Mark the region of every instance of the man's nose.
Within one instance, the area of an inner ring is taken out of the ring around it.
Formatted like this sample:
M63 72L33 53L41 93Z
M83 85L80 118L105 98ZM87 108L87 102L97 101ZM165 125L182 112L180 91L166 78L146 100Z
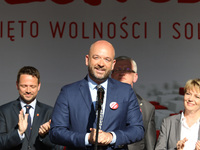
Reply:
M30 93L31 91L30 87L27 87L26 90L27 93Z
M99 66L102 67L104 66L104 60L102 59L100 59L98 63Z

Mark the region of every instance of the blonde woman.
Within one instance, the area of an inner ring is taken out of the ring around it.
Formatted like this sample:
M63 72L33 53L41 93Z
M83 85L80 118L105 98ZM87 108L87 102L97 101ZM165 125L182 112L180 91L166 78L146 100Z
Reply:
M163 120L161 127L160 133L156 146L155 150L200 150L200 129L199 131L200 125L200 79L195 79L191 80L188 80L184 88L184 106L185 110L180 114L168 117L164 119Z

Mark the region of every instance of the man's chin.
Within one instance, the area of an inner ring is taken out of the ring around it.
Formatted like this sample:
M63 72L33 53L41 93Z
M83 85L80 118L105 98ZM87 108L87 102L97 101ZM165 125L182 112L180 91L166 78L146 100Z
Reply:
M105 76L103 75L99 75L95 76L97 78L95 79L104 80L105 78Z
M93 80L101 83L104 82L109 76L109 74L101 74L94 72L89 72L89 74L92 80L93 78Z
M105 78L96 78L96 80L100 82L103 82L107 79Z
M36 98L29 98L21 97L22 100L26 103L30 103Z
M94 76L94 80L100 82L101 83L105 81L108 77L100 76Z

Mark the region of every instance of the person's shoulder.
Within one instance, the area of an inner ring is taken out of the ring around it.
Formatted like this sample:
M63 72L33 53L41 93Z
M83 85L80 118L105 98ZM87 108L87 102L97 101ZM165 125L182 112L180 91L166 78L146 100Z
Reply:
M164 121L169 122L174 122L176 120L180 120L181 116L181 114L177 114L175 115L169 116L163 119Z
M45 110L51 109L49 110L53 109L53 107L49 105L39 101L37 101L37 105L41 107L43 108L41 109L47 109Z
M71 83L67 84L62 87L62 90L68 89L72 88L71 89L79 87L81 84L86 84L87 83L87 79L85 77L84 79Z
M19 101L18 100L15 100L11 101L7 103L3 104L0 106L0 110L5 109L7 109L15 104L19 103Z
M155 108L149 101L143 98L137 93L136 92L137 99L140 101L149 108L153 108L151 109Z
M144 99L142 99L142 102L146 105L147 105L148 108L152 108L153 109L154 108L155 110L155 106L152 105L148 100Z
M124 83L119 81L112 78L108 78L108 81L112 83L113 85L114 83L114 86L118 87L124 89L122 88L127 88L132 89L130 84Z
M19 103L19 101L17 100L13 100L15 101L11 101L0 106L0 112L5 114L10 113L11 109L12 111L14 106L15 108Z

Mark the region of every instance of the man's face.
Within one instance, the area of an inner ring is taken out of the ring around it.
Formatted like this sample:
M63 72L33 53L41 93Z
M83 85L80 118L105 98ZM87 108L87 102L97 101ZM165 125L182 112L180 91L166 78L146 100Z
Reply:
M137 73L135 73L133 72L132 63L128 60L120 60L116 61L116 64L115 64L113 72L111 76L113 78L124 83L128 83L129 84L133 87L133 83L135 83L136 82L138 77Z
M19 83L16 83L17 88L19 92L19 94L21 98L24 102L28 104L29 103L30 103L35 99L37 95L39 90L40 90L40 85L42 84L38 84L38 78L34 76L34 78L32 75L22 74L19 79Z
M115 62L114 57L114 49L108 46L98 45L94 46L93 47L90 51L89 55L86 55L86 64L88 67L89 74L90 78L98 84L99 84L105 81L109 76L113 68Z

